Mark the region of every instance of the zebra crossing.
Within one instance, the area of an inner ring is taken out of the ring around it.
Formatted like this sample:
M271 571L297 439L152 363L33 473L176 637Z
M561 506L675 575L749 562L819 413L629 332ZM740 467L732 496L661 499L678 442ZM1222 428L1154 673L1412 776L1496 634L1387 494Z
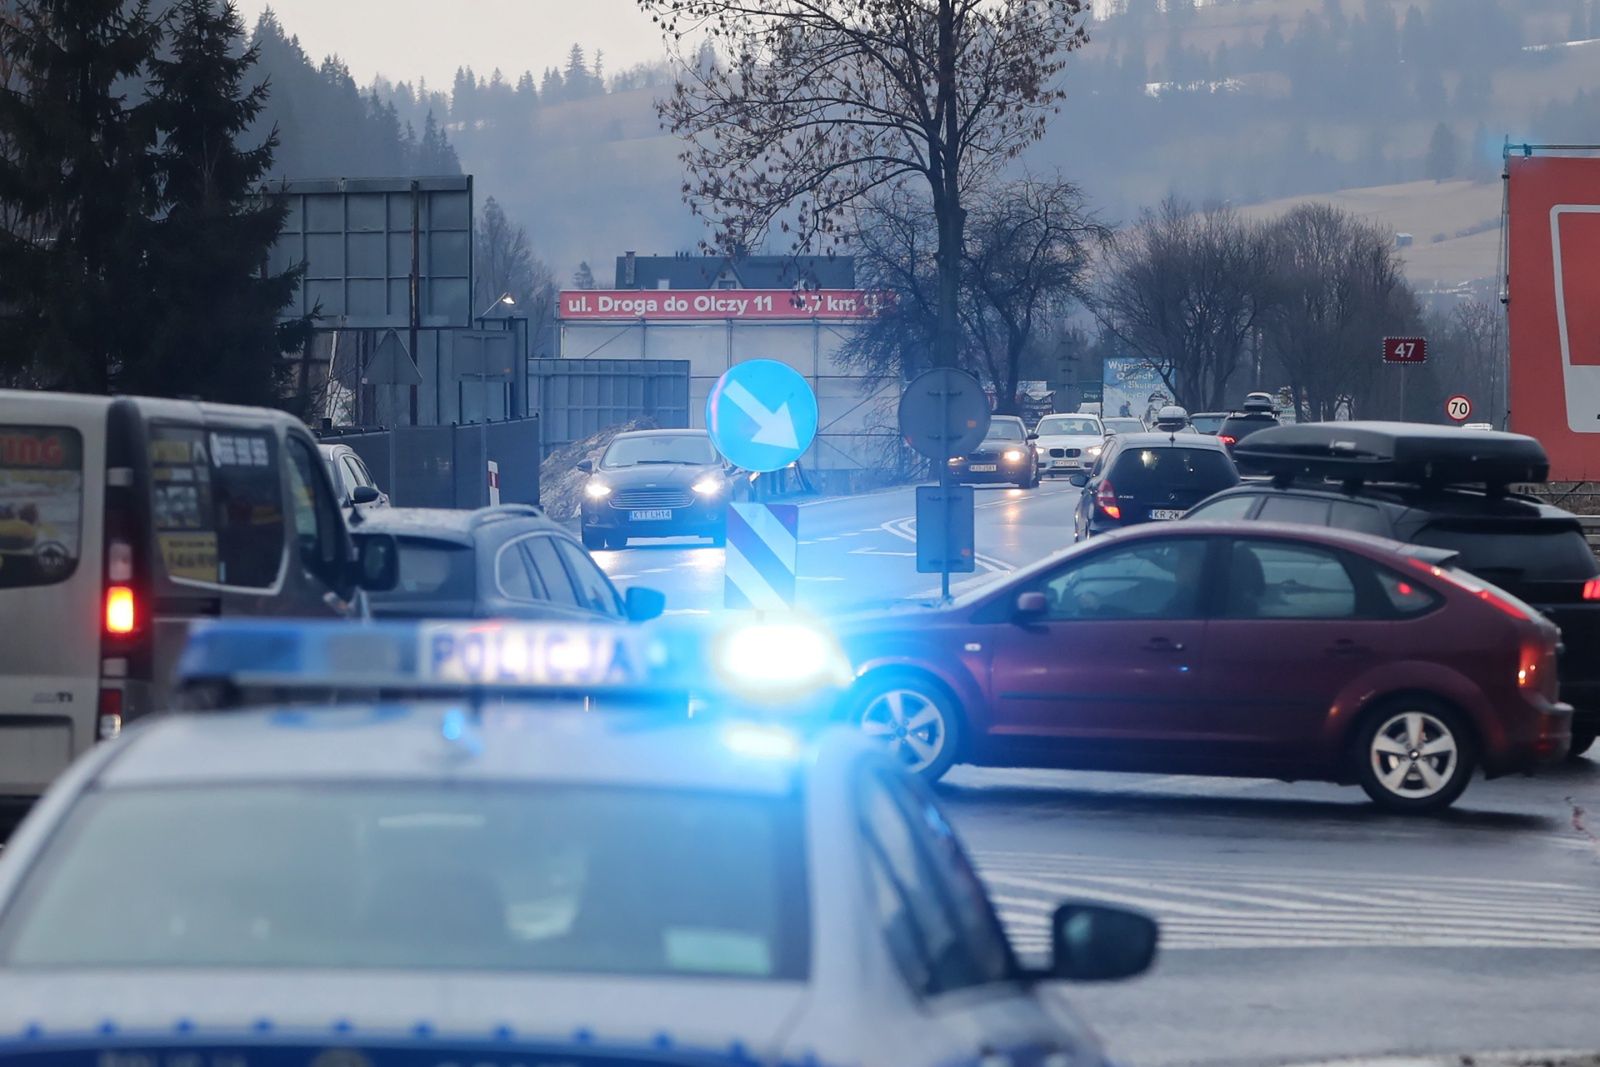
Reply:
M1293 948L1487 948L1600 949L1600 877L1590 884L1494 877L1413 875L1403 870L1327 870L1120 859L1084 855L991 851L975 853L974 860L1017 950L1026 956L1048 951L1050 914L1063 899L1078 899L1140 908L1161 920L1165 950Z

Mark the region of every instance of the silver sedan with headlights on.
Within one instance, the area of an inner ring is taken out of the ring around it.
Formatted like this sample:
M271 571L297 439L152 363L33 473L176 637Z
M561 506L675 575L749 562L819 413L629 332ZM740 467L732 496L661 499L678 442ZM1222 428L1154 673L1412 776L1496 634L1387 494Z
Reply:
M1041 417L1035 429L1039 471L1042 476L1068 475L1089 470L1099 457L1103 449L1106 433L1099 416L1091 414L1052 414Z
M584 486L581 508L581 534L584 545L591 549L626 547L630 538L695 536L710 538L716 546L725 543L727 507L732 487L726 469L706 432L691 430L657 430L622 433L613 439L596 466L586 460L578 466L590 476Z

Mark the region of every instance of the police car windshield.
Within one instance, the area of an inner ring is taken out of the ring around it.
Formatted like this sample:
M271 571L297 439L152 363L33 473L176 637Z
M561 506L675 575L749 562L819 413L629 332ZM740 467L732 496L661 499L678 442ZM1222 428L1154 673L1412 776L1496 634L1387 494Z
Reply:
M118 789L84 795L0 924L0 956L8 966L480 970L797 979L807 976L809 929L799 805L782 798L571 785L445 785L424 783L343 785L310 783ZM117 907L104 907L107 886L116 886Z
M620 468L652 463L667 464L710 465L716 463L716 453L707 436L695 434L621 437L614 440L604 455L600 466L607 468Z

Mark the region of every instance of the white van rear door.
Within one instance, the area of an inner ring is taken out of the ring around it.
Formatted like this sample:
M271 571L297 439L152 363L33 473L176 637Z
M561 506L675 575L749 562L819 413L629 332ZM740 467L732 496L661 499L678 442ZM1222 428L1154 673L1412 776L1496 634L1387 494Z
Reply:
M78 754L93 744L99 675L106 400L0 392L0 616L5 633L0 640L0 795L36 795Z

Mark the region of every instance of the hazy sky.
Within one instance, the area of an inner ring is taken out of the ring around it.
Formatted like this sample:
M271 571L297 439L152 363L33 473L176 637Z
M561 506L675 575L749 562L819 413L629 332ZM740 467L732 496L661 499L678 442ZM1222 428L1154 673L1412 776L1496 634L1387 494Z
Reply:
M664 54L660 36L634 0L235 0L247 26L252 28L261 11L271 6L288 33L296 35L314 63L333 52L342 57L362 85L381 72L396 81L425 76L431 86L448 90L457 66L469 65L485 77L497 66L511 79L529 68L537 75L547 66L562 66L572 43L580 43L591 58L597 48L605 52L605 68L610 73Z

